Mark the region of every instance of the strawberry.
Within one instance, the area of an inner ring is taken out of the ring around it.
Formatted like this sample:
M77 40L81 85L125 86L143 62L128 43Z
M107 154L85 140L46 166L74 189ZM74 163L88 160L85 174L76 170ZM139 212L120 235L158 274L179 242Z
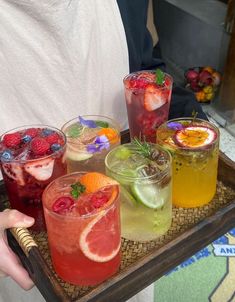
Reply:
M157 90L155 84L148 84L145 90L144 101L144 108L148 111L153 111L159 108L166 103L167 103L168 95L169 94L165 92L167 91L161 90Z
M3 143L4 143L6 147L11 148L13 148L19 145L21 141L21 136L19 132L14 133L6 134L3 138Z
M24 166L25 171L35 178L36 179L40 181L45 181L49 179L52 175L54 167L54 159L49 158L45 158L47 159L38 160L26 163Z
M28 135L32 138L36 137L39 131L39 129L35 128L30 128L26 130L25 135Z
M60 137L58 133L54 132L45 137L46 141L51 145L59 142Z
M45 155L50 148L50 144L47 142L45 138L35 137L37 138L34 138L31 142L31 148L32 152L36 155Z

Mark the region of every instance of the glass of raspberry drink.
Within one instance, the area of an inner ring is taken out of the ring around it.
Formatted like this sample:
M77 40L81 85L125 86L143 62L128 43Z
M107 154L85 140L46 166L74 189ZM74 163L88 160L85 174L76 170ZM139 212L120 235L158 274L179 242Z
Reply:
M131 73L124 78L125 95L128 117L130 133L131 138L138 137L139 139L154 143L156 142L156 129L169 118L168 117L171 97L173 80L171 76L158 69L155 71L142 71Z
M106 155L111 149L120 144L120 128L117 122L105 116L93 115L84 115L73 119L65 124L62 128L62 130L65 134L67 138L67 142L66 159L68 167L68 173L80 171L96 171L104 173L105 169L104 163L104 159Z
M120 265L120 248L121 244L120 225L119 187L116 182L104 175L96 172L76 172L61 177L53 181L46 189L43 194L43 205L48 234L48 238L52 261L55 270L62 279L73 284L82 286L99 284L117 272Z
M26 214L35 218L35 223L31 229L35 231L41 231L45 230L45 224L41 200L42 193L45 187L54 179L62 175L66 174L66 165L63 159L66 143L66 137L59 129L43 125L30 125L16 128L2 135L0 141L0 159L1 169L5 185L8 195L11 207L16 209Z

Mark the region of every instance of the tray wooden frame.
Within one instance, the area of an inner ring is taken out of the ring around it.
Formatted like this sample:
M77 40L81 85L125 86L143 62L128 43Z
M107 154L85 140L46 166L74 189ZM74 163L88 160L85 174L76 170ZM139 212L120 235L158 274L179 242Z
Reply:
M35 242L30 240L31 236L30 231L23 229L11 229L8 233L9 244L19 257L42 294L46 301L63 302L79 301L80 302L125 301L158 279L170 270L192 255L235 226L235 199L232 202L218 210L212 215L206 218L179 234L172 240L163 246L148 253L143 257L128 267L128 269L124 269L108 280L95 288L80 298L71 300L66 293L42 256ZM218 179L228 186L235 190L235 163L233 162L222 153L220 153ZM122 133L122 143L129 142L129 137L128 130ZM0 183L0 196L6 193L3 183Z

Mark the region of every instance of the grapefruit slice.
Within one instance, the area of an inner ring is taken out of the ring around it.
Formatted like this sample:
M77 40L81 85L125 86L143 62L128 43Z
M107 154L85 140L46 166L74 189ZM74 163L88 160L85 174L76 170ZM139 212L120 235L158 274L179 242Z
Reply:
M181 130L176 131L175 135L174 140L179 146L191 148L198 148L206 146L214 142L217 137L217 133L212 129L207 127L201 126L188 126Z
M101 210L98 214L84 229L81 234L80 239L80 247L82 251L87 258L96 262L105 262L109 261L115 257L118 253L120 249L121 243L120 225L119 208L115 206L113 206L105 210ZM108 203L109 205L118 195L119 191L117 186L113 186L113 193Z

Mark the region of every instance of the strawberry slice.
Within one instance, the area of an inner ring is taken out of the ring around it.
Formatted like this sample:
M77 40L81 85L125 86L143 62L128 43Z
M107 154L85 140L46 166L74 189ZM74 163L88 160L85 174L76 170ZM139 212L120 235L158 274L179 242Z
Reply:
M38 160L27 163L24 166L25 171L31 175L36 179L40 181L44 181L49 179L52 175L54 166L54 159L50 158L45 158L47 159Z
M16 181L18 185L23 186L25 185L25 183L23 175L22 166L20 164L12 163L6 163L1 165L5 174L11 179Z
M148 84L145 91L144 100L144 108L148 111L153 111L159 108L165 104L166 102L167 104L167 99L165 91L158 90L155 84Z

